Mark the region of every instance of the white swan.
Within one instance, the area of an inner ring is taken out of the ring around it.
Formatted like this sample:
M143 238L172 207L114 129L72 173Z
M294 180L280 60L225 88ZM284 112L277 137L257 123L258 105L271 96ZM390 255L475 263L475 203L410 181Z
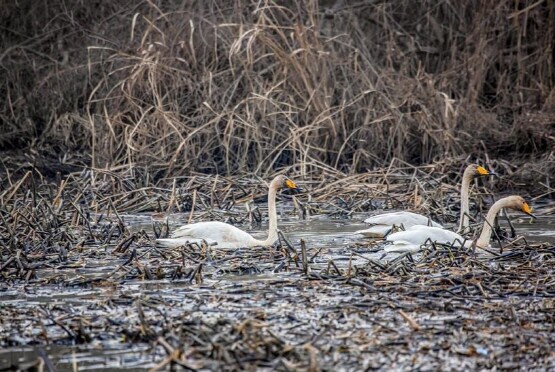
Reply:
M223 222L215 221L201 222L184 225L178 228L172 233L170 238L160 239L156 239L156 246L164 248L168 248L180 246L189 243L199 243L203 240L217 248L222 248L233 249L246 247L263 246L269 246L275 243L278 238L277 217L275 200L277 191L282 188L287 188L296 190L300 190L295 183L285 176L279 175L274 178L269 186L268 200L269 228L268 238L265 240L260 240L256 239L249 234L232 225Z
M366 237L379 238L383 237L392 230L393 225L400 226L402 224L405 230L418 225L428 226L428 225L439 228L443 228L443 226L423 215L401 210L400 212L392 212L380 214L366 219L364 222L372 225L369 229L360 230L355 232ZM481 166L474 164L469 164L463 173L461 189L461 205L459 231L469 226L469 194L470 184L474 177L492 175L495 174L487 170Z
M435 227L418 225L420 226L414 226L405 231L400 231L389 235L386 240L394 244L385 247L384 250L388 252L415 252L421 249L419 248L428 242L436 242L442 244L452 244L457 247L461 247L465 239L460 235L454 232ZM502 208L511 208L525 213L535 218L530 207L522 197L518 196L509 196L499 200L491 206L488 212L480 235L476 242L476 246L480 248L486 248L489 244L492 233L492 227L496 216ZM473 243L472 241L465 241L465 247L471 247Z
M356 233L361 234L366 237L380 238L385 236L393 227L393 225L399 226L403 225L405 229L420 225L427 226L429 222L433 226L441 229L443 226L423 215L406 211L400 211L398 212L390 212L373 216L365 220L366 223L370 223L372 226L367 229L356 231Z
M461 196L460 194L461 201L460 216L459 223L458 232L463 233L469 228L469 201L470 185L473 179L477 177L492 175L498 176L494 173L489 171L483 167L475 164L471 164L466 167L462 177L461 188Z

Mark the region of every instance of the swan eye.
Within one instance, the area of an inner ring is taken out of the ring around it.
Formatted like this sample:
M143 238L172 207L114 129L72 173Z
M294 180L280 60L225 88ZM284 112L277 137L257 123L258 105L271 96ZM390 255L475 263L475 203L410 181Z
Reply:
M284 181L284 183L286 187L292 189L296 189L297 187L297 185L292 181L288 179Z
M530 214L532 213L532 210L526 202L524 202L522 207L522 211L525 213Z
M485 176L490 174L490 172L483 167L481 166L477 166L476 171L478 175Z

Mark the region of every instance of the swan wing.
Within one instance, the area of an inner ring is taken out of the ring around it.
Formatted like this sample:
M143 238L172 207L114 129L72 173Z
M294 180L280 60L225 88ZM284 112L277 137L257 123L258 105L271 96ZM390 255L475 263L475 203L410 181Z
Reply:
M443 244L450 244L454 242L455 244L460 246L461 242L465 239L458 234L449 230L442 229L437 227L417 225L412 227L405 231L399 231L388 236L386 240L394 243L395 244L404 244L421 245L426 244L427 241L431 241Z
M366 237L373 238L379 238L383 237L391 230L392 226L393 225L374 225L367 229L359 230L354 233L359 234L360 234Z
M157 243L164 246L176 246L185 244L187 242L199 242L204 239L207 243L212 244L218 248L236 248L249 247L254 238L251 235L232 225L217 221L210 221L208 222L202 222L184 225L176 229L171 235L170 239L158 239Z
M390 252L400 252L398 253L405 252L418 252L420 249L420 245L411 244L410 242L400 241L398 241L394 243L394 244L386 246L383 251Z
M419 225L428 225L428 222L431 221L431 225L437 227L442 227L442 225L436 222L429 220L427 216L406 211L402 211L396 212L385 213L374 216L367 218L364 222L374 225L388 225L390 226L395 225L399 226L402 224L406 229L412 226Z

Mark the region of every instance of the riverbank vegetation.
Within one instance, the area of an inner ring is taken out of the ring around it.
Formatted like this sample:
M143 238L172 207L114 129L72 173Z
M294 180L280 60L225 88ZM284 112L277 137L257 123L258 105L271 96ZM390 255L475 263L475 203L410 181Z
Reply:
M11 2L1 9L0 41L6 47L1 56L0 146L6 151L24 151L34 159L50 158L59 163L68 162L75 153L84 158L82 164L96 168L144 166L153 177L180 176L196 172L227 175L252 173L266 178L280 169L295 167L307 177L329 170L352 174L387 165L397 159L417 166L449 158L478 157L531 165L541 181L555 170L555 73L554 69L555 11L554 1L518 2L412 2L367 1L352 4L344 1L256 2L239 1L173 2L124 1L115 3L79 2L70 7L64 2ZM530 175L528 167L521 167L523 179Z

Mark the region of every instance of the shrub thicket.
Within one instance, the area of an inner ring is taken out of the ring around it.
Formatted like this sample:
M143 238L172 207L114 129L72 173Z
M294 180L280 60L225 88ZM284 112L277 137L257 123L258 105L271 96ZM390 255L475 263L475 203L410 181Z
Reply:
M555 139L555 1L360 1L249 1L245 0L171 1L26 1L6 2L0 10L0 66L0 146L7 150L31 146L89 154L92 166L138 164L173 176L195 171L226 174L252 171L264 176L283 166L299 165L306 175L329 167L346 172L362 171L398 158L416 164L480 152L512 159L531 157L549 159Z

